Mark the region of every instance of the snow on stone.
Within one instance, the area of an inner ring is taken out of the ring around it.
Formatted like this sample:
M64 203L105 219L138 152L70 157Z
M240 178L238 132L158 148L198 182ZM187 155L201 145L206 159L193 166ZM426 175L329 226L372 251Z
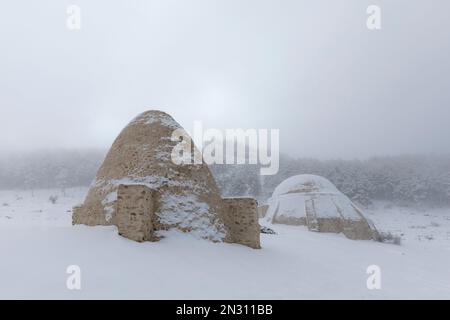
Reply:
M206 238L215 241L222 241L225 237L225 230L223 224L214 225L210 219L211 217L208 204L200 201L195 195L190 194L172 195L164 192L161 196L162 205L160 210L157 214L161 223L191 229L191 233L200 238ZM149 176L145 177L127 177L120 179L105 181L96 181L94 185L111 191L102 202L105 207L105 217L107 221L110 221L114 213L114 203L117 199L117 189L119 185L144 185L152 189L158 189L164 185L168 185L174 187L185 187L194 190L201 187L195 184L191 181L182 181L170 180L164 177L158 176Z
M179 125L175 120L174 122L173 118L166 114L162 113L148 112L144 112L131 121L129 125L133 125L139 123L144 123L149 125L151 124L158 123L158 122L162 125L173 129L177 129L181 127Z
M276 216L284 218L301 218L306 217L306 202L313 199L313 206L316 217L325 218L341 217L350 220L359 220L363 217L360 216L350 200L344 195L329 181L323 177L312 175L301 175L288 178L275 188L272 196L268 201L269 208L266 216L269 221Z
M104 207L105 213L105 217L106 221L110 222L114 213L114 204L117 199L117 190L116 190L109 193L102 202L102 204Z
M373 224L367 221L360 210L328 180L322 177L311 175L298 175L287 179L274 189L273 196L269 199L265 222L268 223L294 225L303 225L307 226L309 230L324 233L328 232L341 233L350 239L357 240L379 239L379 234Z
M162 207L159 213L156 214L160 217L160 222L169 225L179 226L182 228L188 228L192 229L191 233L199 238L206 238L215 241L223 241L225 234L224 226L216 227L210 219L209 210L209 205L198 200L196 196L192 195L181 195L163 194L161 199Z
M272 196L279 196L284 194L293 193L323 194L331 194L340 193L332 183L326 179L320 176L304 174L291 177L285 180L279 185L275 189Z

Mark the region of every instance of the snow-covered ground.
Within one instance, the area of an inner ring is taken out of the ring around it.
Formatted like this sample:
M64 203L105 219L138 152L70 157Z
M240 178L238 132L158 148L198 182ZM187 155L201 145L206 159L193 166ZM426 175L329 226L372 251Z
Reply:
M272 226L279 234L261 236L263 250L255 250L235 244L214 244L172 231L160 242L137 243L120 237L114 227L71 226L71 206L82 202L86 189L69 189L64 197L58 190L37 190L32 198L31 191L0 191L0 298L49 298L76 299L89 298L215 299L292 299L337 298L341 299L426 298L450 299L450 209L421 210L390 207L380 204L365 213L383 231L389 231L402 237L402 246L368 241L351 241L340 235L308 232L304 227ZM67 275L66 270L69 265L78 265L81 269L81 290L68 290L66 286ZM371 265L378 265L381 269L381 290L368 290L366 269ZM51 194L60 196L54 205L49 200Z

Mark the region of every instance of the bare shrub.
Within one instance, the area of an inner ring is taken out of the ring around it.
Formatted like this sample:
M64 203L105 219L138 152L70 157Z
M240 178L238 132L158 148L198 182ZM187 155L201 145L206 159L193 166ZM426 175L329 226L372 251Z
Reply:
M385 243L390 243L396 245L401 245L401 237L397 235L395 235L390 232L380 232L378 236L377 241Z
M49 197L49 201L53 204L57 204L56 203L58 199L58 196L54 195L52 195Z

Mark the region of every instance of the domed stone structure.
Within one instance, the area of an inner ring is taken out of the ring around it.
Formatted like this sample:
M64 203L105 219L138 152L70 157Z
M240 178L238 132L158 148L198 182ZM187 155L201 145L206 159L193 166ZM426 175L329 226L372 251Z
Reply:
M273 223L293 225L306 225L310 231L342 233L347 237L351 239L376 239L378 234L373 224L363 216L362 211L343 194L329 181L323 177L312 175L298 175L287 179L278 186L277 186L268 202L267 212L265 212L265 217L266 221Z
M100 225L117 225L120 234L136 241L157 240L159 236L159 231L175 228L215 242L225 241L241 243L259 249L259 227L256 209L256 201L252 199L222 199L215 181L208 167L203 161L199 164L177 164L172 161L172 150L181 141L171 138L174 130L182 130L181 126L169 115L160 111L147 111L135 118L117 137L98 172L83 205L73 209L73 224ZM251 239L247 235L243 238L243 231L248 231Z

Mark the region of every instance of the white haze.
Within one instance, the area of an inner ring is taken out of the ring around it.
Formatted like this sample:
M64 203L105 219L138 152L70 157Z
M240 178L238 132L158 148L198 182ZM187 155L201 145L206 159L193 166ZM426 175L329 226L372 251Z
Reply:
M263 0L143 0L113 1L109 0L31 1L16 0L2 3L0 7L0 151L64 148L107 148L124 125L139 112L155 108L168 112L188 130L196 119L203 121L206 128L280 128L281 150L296 156L357 158L408 153L450 153L450 25L448 0L386 1L345 0L341 1ZM382 8L382 31L369 31L366 27L366 7L375 3ZM77 4L82 9L82 30L70 32L66 27L66 6Z

